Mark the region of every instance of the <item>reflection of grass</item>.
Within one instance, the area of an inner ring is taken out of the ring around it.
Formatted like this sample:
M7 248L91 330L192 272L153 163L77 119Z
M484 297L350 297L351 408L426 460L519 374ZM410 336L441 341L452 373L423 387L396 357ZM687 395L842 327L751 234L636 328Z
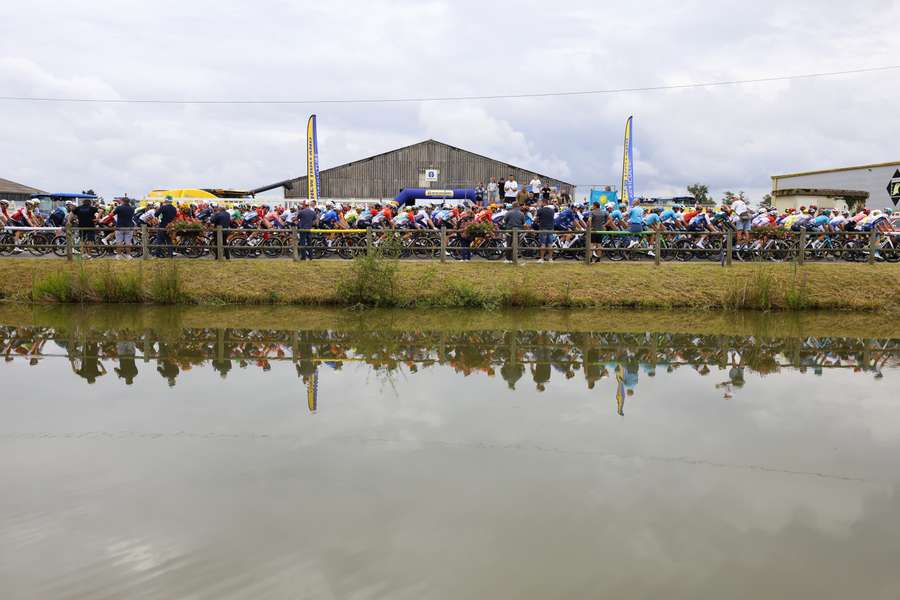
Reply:
M894 316L877 313L809 311L787 313L746 311L654 310L612 310L605 308L557 310L544 308L487 311L466 309L432 309L415 312L416 328L446 332L508 330L605 331L616 332L635 331L760 336L765 337L840 336L900 339L900 324ZM65 330L76 324L80 327L102 329L152 330L156 332L177 332L186 327L204 328L208 327L295 330L409 331L410 315L409 311L372 309L358 312L332 307L246 305L156 306L125 307L112 305L29 305L0 304L0 322L25 326L46 326Z
M422 306L455 307L553 306L564 307L614 307L688 309L749 308L767 310L842 309L900 313L900 265L808 264L800 269L790 264L739 264L727 269L714 264L600 264L587 267L580 263L514 266L485 262L443 264L381 260L365 274L359 294L345 294L358 266L354 261L327 260L310 263L262 259L219 262L207 260L165 261L179 266L166 269L156 261L145 263L144 300L157 302L206 303L350 304L373 292L378 301L364 303L410 307ZM93 285L85 286L82 278L137 276L142 261L118 262L103 261L63 263L57 260L0 259L0 296L21 301L105 301ZM103 287L125 297L133 293L133 285L107 285ZM32 290L20 283L31 280L36 283Z

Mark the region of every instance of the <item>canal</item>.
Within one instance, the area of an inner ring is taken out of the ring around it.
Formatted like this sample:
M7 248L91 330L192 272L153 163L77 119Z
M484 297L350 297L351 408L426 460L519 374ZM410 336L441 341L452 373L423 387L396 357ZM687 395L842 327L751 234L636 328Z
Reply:
M0 311L0 589L4 598L570 598L591 597L666 598L900 598L900 334L874 317L602 312L352 311L288 308L2 307Z

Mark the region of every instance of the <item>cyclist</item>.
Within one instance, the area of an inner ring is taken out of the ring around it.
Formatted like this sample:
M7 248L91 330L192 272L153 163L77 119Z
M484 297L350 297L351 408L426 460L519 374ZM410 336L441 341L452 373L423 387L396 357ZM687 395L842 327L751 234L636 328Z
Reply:
M48 223L53 227L59 228L64 226L67 220L71 208L74 208L74 202L70 201L66 201L64 205L56 207L51 213L48 218Z
M28 227L37 227L36 219L33 213L33 208L37 201L27 200L23 206L10 215L8 223L10 226L23 228ZM23 235L23 231L17 230L14 237L14 242L15 246L12 252L14 254L19 254L24 251L20 246L21 239Z

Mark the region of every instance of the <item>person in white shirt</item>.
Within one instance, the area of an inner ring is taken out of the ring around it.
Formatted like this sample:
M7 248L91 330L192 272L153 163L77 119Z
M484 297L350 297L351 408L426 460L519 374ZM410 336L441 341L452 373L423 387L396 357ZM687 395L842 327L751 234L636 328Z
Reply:
M507 200L507 202L514 202L518 192L518 184L511 174L508 179L504 185L504 196Z
M542 183L536 174L529 183L530 193L530 197L533 202L540 197L542 188Z
M752 216L746 203L742 199L737 199L732 202L731 207L732 212L737 218L734 223L737 233L737 240L738 244L749 242L750 233L752 222Z
M487 197L488 205L495 204L497 200L499 187L496 178L492 177L489 182L487 186Z

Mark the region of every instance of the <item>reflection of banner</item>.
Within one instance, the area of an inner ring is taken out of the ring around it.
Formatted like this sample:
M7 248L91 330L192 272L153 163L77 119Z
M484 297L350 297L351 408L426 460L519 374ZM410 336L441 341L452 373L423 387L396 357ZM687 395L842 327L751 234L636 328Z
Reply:
M307 385L308 407L311 412L316 412L317 408L318 374L317 366L309 379Z
M627 203L630 208L634 200L633 147L633 116L630 116L626 122L624 146L623 169L621 191L623 201L627 200Z
M308 122L307 135L307 170L308 192L308 199L313 200L318 200L320 193L320 187L317 140L316 115L311 115Z

